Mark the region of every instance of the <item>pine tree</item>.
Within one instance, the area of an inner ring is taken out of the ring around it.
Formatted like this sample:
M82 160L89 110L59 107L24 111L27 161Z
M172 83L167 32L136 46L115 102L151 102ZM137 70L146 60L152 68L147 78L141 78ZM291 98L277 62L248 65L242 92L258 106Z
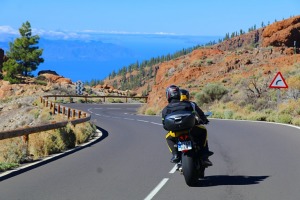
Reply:
M28 76L31 72L36 70L39 64L44 62L44 59L41 57L43 52L43 49L39 49L37 45L39 40L39 36L37 35L32 35L30 22L29 24L28 20L27 22L23 23L21 27L20 29L19 27L19 32L21 36L20 38L16 38L13 43L10 43L10 49L7 53L7 57L11 60L15 60L18 65L17 68L20 75ZM12 62L6 63L6 70L8 70L7 68L9 68L8 64L11 64ZM12 66L10 67L16 67L16 65Z
M3 63L3 71L7 72L6 73L4 77L4 80L8 81L13 84L18 83L20 83L20 79L16 76L21 73L20 71L19 64L15 61L17 60L12 59L8 59L7 61Z

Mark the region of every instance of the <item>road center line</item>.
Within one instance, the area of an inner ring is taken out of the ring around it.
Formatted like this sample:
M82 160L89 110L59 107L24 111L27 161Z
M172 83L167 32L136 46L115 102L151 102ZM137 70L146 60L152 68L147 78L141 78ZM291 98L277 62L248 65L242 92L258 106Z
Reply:
M166 183L169 179L170 178L164 178L150 193L144 200L151 200L159 191Z
M150 122L153 124L158 125L163 125L160 123Z
M134 121L134 119L128 118L124 118L122 119Z
M176 163L169 173L175 173L177 169L177 166Z
M147 122L148 123L150 121L142 120L138 120L136 121L143 122Z

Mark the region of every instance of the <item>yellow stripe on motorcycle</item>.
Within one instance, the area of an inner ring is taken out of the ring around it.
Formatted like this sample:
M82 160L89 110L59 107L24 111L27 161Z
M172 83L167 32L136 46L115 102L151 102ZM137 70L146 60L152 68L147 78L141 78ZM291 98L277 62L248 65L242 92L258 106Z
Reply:
M170 131L166 134L166 138L171 137L178 137L183 134L186 133L187 133L187 131L183 131L175 132Z

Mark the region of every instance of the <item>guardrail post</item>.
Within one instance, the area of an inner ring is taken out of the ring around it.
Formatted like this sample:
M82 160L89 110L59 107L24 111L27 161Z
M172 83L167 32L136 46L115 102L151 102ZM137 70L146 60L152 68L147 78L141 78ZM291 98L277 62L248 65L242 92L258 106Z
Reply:
M105 102L105 98L104 96L104 101L102 102Z
M26 156L29 156L29 134L25 134L27 135L23 135L22 139L23 137L23 141L26 145Z
M55 114L55 104L54 102L52 109L53 114Z
M70 119L71 111L69 107L68 110L68 116L67 114L68 119Z
M72 118L75 118L76 112L74 108L72 111Z
M85 97L85 103L87 103L87 94Z
M60 109L60 104L58 104L58 113L59 115L61 110Z
M81 111L78 111L78 118L81 118Z
M62 112L63 116L65 113L65 107L63 107Z

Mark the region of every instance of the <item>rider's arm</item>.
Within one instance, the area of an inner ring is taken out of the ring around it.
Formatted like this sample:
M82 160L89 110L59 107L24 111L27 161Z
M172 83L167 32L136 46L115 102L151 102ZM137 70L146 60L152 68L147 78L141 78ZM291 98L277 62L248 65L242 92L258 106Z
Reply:
M197 104L195 102L195 109L198 114L199 115L201 119L204 124L208 124L209 121L202 110L201 110Z

